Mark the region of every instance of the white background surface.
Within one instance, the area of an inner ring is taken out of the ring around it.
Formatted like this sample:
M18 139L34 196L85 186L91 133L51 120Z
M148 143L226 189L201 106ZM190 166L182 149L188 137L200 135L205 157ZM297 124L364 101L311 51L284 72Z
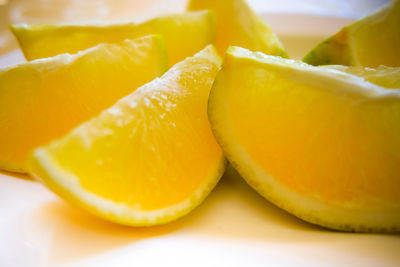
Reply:
M71 207L41 185L24 177L17 178L5 173L0 175L0 267L22 266L140 266L394 266L400 266L400 235L349 234L330 231L305 223L275 207L258 195L241 180L231 169L205 202L189 215L175 222L161 226L149 228L129 228L107 223ZM348 19L320 17L312 15L280 13L280 5L276 4L274 14L268 14L263 17L280 36L292 57L300 58L319 41L333 33L352 20ZM0 58L0 66L23 60L19 52L3 54ZM303 1L313 5L316 10L314 1ZM255 6L261 2L249 1ZM321 1L325 3L336 3L336 1Z
M12 177L0 176L0 211L2 215L0 223L0 266L187 266L370 266L400 266L400 239L399 235L352 234L329 231L303 222L268 203L245 184L240 178L230 171L204 203L189 215L175 222L161 226L149 228L129 228L111 224L100 220L69 206L37 183Z

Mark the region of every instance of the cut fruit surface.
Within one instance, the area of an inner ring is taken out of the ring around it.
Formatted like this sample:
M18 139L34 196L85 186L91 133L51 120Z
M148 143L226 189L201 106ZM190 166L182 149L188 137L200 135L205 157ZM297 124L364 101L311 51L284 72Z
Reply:
M222 56L229 45L234 45L244 47L254 51L260 51L267 54L285 57L287 57L287 54L282 44L279 40L277 36L248 5L245 0L190 0L188 6L188 10L199 10L208 9L216 11L217 19L216 47Z
M320 65L335 64L355 66L376 67L380 65L393 66L400 66L400 1L396 0L377 12L341 29L339 32L320 43L304 57L303 61L313 65Z
M167 68L167 56L164 43L160 36L148 36L132 40L128 40L115 44L102 44L74 55L64 54L51 58L43 59L4 68L0 72L0 168L11 171L26 172L25 163L28 152L32 149L64 134L79 124L98 114L104 109L112 105L119 99L129 94L138 87L163 74Z
M201 50L207 45L213 42L215 37L215 16L213 12L209 11L203 11L199 12L189 12L182 14L167 15L160 17L138 24L132 22L120 23L92 24L73 25L47 24L17 24L9 26L16 37L27 60L35 59L53 56L62 53L75 53L78 51L86 49L101 43L110 43L117 42L127 39L132 39L151 34L160 34L164 39L167 48L169 67Z
M217 76L210 94L208 113L213 131L227 158L249 184L262 195L273 203L304 220L329 228L347 231L374 232L400 231L400 91L379 87L356 76L333 70L315 67L299 62L252 52L242 48L233 47L228 49L222 69Z
M113 106L103 112L97 117L81 125L68 134L44 147L36 149L30 161L30 173L41 180L55 192L71 202L105 219L122 224L136 226L143 225L147 226L169 222L183 216L199 204L209 193L217 183L225 168L223 153L213 137L207 117L207 99L215 76L220 67L220 59L216 51L211 45L195 55L172 67L166 74L139 88L135 92L119 101Z
M399 89L400 87L400 67L394 67L380 66L376 68L370 68L358 66L329 65L321 66L324 68L334 69L358 76L363 78L370 82L386 88Z

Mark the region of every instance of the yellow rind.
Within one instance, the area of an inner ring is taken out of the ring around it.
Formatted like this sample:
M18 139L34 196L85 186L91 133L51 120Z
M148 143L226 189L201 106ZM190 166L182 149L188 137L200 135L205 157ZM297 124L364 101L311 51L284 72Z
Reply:
M20 164L15 163L10 161L4 160L0 160L0 169L10 172L21 173L25 173L27 172L25 167Z
M64 170L48 156L45 150L39 148L33 152L30 158L29 172L34 178L42 183L58 195L73 205L81 208L96 216L112 222L128 226L150 226L168 223L186 215L203 202L205 198L209 195L218 182L225 170L226 166L226 162L223 157L214 172L205 180L203 185L188 199L182 202L166 208L151 211L136 209L132 207L99 197L80 186L77 177L73 179L77 183L72 183L66 182L74 175ZM121 211L116 214L116 210Z
M400 55L398 47L400 46L400 0L395 0L374 13L344 27L338 32L332 36L327 38L310 51L303 59L304 62L315 66L332 64L353 66L376 67L380 65L393 66L391 67L400 66Z
M320 65L324 65L339 64L349 66L356 65L352 56L351 50L347 42L347 33L345 28L333 36L323 41L319 44L306 55L303 59L303 61L311 65L317 66Z

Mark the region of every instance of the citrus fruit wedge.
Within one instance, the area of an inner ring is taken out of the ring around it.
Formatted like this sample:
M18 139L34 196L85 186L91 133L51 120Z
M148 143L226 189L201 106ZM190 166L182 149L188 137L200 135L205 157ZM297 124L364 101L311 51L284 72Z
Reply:
M0 168L11 171L26 172L25 163L28 152L32 149L66 133L74 127L94 116L113 104L119 99L129 94L138 87L163 74L167 68L167 56L164 43L160 36L148 36L132 40L128 40L114 44L102 44L74 55L64 54L49 58L7 67L0 70Z
M355 66L376 67L380 65L393 66L400 66L400 0L395 0L377 12L341 29L339 32L320 43L305 56L303 61L310 64L315 65L335 64Z
M217 48L222 56L229 45L234 45L244 47L254 51L260 51L269 54L278 56L287 57L287 54L283 46L278 37L247 4L245 0L190 0L187 9L191 11L196 10L201 10L206 9L215 10L217 17L217 31L215 43Z
M359 77L334 70L327 70L291 60L251 52L242 48L233 47L228 50L221 70L217 76L210 94L208 113L213 132L228 159L246 181L257 191L271 202L306 221L333 229L348 231L371 232L391 232L400 230L400 91L379 87Z
M363 78L370 82L386 88L399 89L400 87L400 67L388 67L382 65L376 68L371 68L359 66L354 66L332 65L328 65L324 66L320 66L325 68L334 69L355 75Z
M105 219L121 224L135 226L146 226L164 223L174 220L186 214L200 203L210 192L219 180L225 168L223 153L213 137L207 117L207 99L215 76L220 66L220 59L216 51L211 45L197 54L172 67L166 74L139 88L96 117L81 125L63 137L35 150L30 161L30 173L42 181L52 190L67 200Z
M192 55L214 41L215 36L215 14L210 11L203 11L199 12L190 12L179 14L167 15L152 19L139 24L131 22L72 25L62 24L19 24L11 25L10 28L16 37L27 60L49 57L62 53L75 53L78 51L86 49L101 43L117 42L126 39L132 39L151 34L159 34L164 38L168 54L169 66L171 66L187 57Z

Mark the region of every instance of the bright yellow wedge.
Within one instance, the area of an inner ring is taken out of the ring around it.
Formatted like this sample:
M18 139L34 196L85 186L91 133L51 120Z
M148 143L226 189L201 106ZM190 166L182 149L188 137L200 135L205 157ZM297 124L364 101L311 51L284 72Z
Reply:
M304 57L303 61L309 64L318 65L336 64L353 66L376 67L383 65L395 67L400 65L400 0L396 0L377 12L341 29L339 32L320 43Z
M400 230L400 90L387 89L370 83L359 77L338 71L315 67L299 62L252 52L242 48L232 47L227 53L221 70L217 76L210 94L208 112L213 131L227 158L249 184L262 195L276 205L309 222L333 229L347 231L370 232L396 232Z
M33 61L5 68L0 71L0 168L10 171L26 172L25 163L29 151L34 148L64 134L74 127L90 118L111 105L122 97L132 92L138 87L164 73L167 68L167 57L164 43L160 36L151 36L132 40L127 40L117 44L103 44L73 55L65 54L50 58Z
M141 87L115 104L95 118L81 125L63 137L35 150L30 161L30 173L42 181L51 189L62 197L74 204L81 207L98 216L117 223L134 226L146 226L164 223L174 220L186 214L202 202L214 187L224 171L225 161L221 150L213 137L207 117L207 99L215 76L220 67L220 59L216 51L211 45L195 55L177 64L161 77Z
M254 51L260 51L267 54L285 57L288 57L286 52L282 44L279 40L277 36L248 5L245 0L190 0L187 9L190 10L201 10L206 9L215 10L217 17L217 22L216 47L222 56L229 45L234 45L244 47Z
M160 34L164 39L167 48L169 67L201 50L208 44L213 43L215 36L215 16L213 12L209 11L202 11L200 12L191 12L180 14L168 15L160 17L138 24L132 22L118 23L71 25L43 24L21 24L11 25L10 28L16 37L27 60L49 57L62 53L75 53L101 43L117 42L126 39L132 39L151 34Z

